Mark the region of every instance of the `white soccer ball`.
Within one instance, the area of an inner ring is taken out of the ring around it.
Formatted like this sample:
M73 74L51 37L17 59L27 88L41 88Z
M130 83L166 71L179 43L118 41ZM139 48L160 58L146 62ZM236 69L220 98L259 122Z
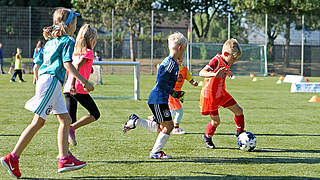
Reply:
M249 151L253 151L256 146L256 138L254 134L250 132L243 132L238 136L238 140L237 143L240 150Z

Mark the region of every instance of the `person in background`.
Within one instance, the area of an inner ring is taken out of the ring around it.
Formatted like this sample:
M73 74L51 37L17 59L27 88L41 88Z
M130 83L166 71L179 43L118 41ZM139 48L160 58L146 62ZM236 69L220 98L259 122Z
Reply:
M22 55L21 57L22 50L19 48L17 48L17 52L15 56L15 60L14 73L10 81L11 82L16 82L15 80L17 75L18 75L20 80L18 81L21 82L25 82L22 77Z
M0 43L0 72L1 74L5 74L5 72L3 70L3 66L4 62L3 58L4 58L3 50L2 43Z
M34 50L33 59L34 60L38 57L43 48L44 44L41 40L38 40L36 47ZM35 63L33 60L32 65L33 73L34 75L33 80L33 84L36 84L36 77L38 77L38 67L35 67Z

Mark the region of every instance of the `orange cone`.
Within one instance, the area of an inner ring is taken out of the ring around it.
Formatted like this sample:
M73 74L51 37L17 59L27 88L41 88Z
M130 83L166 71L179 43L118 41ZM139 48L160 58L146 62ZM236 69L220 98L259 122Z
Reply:
M320 102L320 98L318 96L314 95L308 102Z

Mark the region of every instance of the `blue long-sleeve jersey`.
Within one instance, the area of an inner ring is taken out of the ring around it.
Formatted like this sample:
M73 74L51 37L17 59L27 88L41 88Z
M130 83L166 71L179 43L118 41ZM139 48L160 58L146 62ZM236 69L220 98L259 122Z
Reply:
M162 62L158 70L157 76L156 83L149 96L148 103L149 104L168 104L169 93L170 94L172 94L173 90L174 87L177 80L179 70L179 66L177 62L170 56L167 56Z

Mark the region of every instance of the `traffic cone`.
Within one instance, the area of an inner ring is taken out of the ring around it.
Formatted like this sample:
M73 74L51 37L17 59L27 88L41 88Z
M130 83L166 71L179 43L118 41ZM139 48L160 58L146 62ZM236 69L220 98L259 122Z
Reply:
M318 96L314 95L308 102L320 102L320 98Z

